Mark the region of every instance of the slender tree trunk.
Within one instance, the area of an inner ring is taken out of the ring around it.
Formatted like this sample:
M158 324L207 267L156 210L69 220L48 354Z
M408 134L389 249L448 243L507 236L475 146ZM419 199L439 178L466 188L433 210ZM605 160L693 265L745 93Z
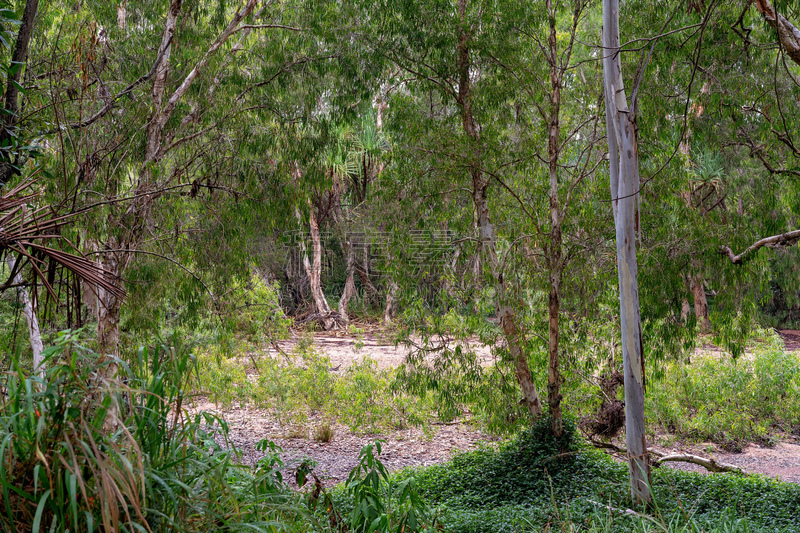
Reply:
M310 288L318 314L325 330L333 329L336 325L331 316L331 310L323 292L321 286L321 272L322 250L319 228L315 210L312 205L310 212L309 221L310 234L312 242L312 248L313 258L310 264L308 260L307 254L304 254L304 263L309 279Z
M626 412L626 437L632 498L639 503L651 503L650 472L647 456L644 413L644 365L638 292L638 269L635 244L636 238L637 198L640 184L635 109L629 109L625 94L620 62L619 11L619 0L603 0L603 30L602 34L607 128L609 147L611 196L615 215L618 272L620 296L620 308Z
M35 21L38 10L39 0L26 0L21 22L13 50L10 64L21 66L8 75L6 81L4 114L2 118L2 131L0 131L0 144L8 143L12 137L12 130L17 127L19 120L19 82L22 76L23 68L27 61L28 49L32 35ZM20 165L14 165L15 161L8 160L0 162L0 184L5 184L15 175L19 173L17 169Z
M395 313L395 300L396 292L399 286L394 281L390 281L388 290L387 291L385 308L384 313L384 324L391 324L393 317Z
M694 307L698 328L703 332L707 332L711 329L711 325L709 317L709 310L703 280L699 275L694 275L689 278L690 284L690 289L693 297Z
M122 299L115 295L98 287L97 292L97 333L98 351L101 355L118 357L119 353L119 342L120 332L119 328ZM123 263L129 258L129 254L112 251L106 251L102 256L102 265L109 278L119 279L126 265ZM116 372L116 365L109 372L109 376Z
M516 322L516 314L508 307L502 307L498 313L499 321L505 337L510 353L515 364L515 376L524 396L521 403L525 406L532 418L537 418L542 415L543 407L531 375L526 355L523 351L519 328Z
M490 216L488 202L488 190L490 181L483 177L479 144L480 137L472 109L472 98L470 78L470 36L467 32L466 15L466 0L458 0L457 7L461 22L457 53L459 80L456 100L461 110L462 124L464 131L470 140L468 160L469 170L472 180L472 194L478 227L480 244L478 257L482 254L487 255L496 289L496 304L498 308L498 316L505 339L516 368L515 374L523 394L522 402L528 410L532 418L538 418L542 412L542 405L532 378L527 360L527 356L522 348L524 344L514 311L509 307L501 304L505 289L496 254L494 229ZM476 274L480 274L479 263L476 267Z
M29 337L33 355L33 371L43 379L45 376L45 369L42 356L43 344L37 316L27 288L22 286L23 280L19 271L15 276L13 282L20 285L17 289L20 301L23 306L23 312L29 332ZM7 265L12 272L17 262L9 255L7 259Z
M17 64L22 65L26 62L28 49L31 38L38 9L39 0L27 0L23 13L21 22L11 59L11 64ZM18 109L19 82L22 74L22 68L18 68L13 74L8 76L5 96L6 100L5 104L6 112L10 120L16 122L16 116Z
M343 246L346 258L346 278L345 285L338 304L338 313L342 321L346 324L349 320L348 315L348 305L355 292L354 274L355 272L355 258L354 249L349 237L346 234L344 237Z
M127 0L123 0L118 3L117 8L117 24L118 28L123 29L126 27L127 11Z

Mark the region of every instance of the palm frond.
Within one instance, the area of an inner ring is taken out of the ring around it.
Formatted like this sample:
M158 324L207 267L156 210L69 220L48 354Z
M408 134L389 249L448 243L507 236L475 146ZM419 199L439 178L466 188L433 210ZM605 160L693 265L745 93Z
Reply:
M0 291L12 285L16 272L25 264L29 265L35 276L40 280L53 298L55 293L45 274L48 270L46 266L57 265L66 269L93 286L109 292L120 298L124 297L124 292L119 285L119 280L99 265L83 256L69 241L60 235L58 229L72 219L68 216L59 216L51 206L40 207L35 209L29 207L39 196L38 192L32 190L35 181L25 181L0 195L0 257L7 253L16 253L22 260L14 270L6 283L0 286ZM73 254L58 247L52 246L51 242L61 245L65 244L74 250Z

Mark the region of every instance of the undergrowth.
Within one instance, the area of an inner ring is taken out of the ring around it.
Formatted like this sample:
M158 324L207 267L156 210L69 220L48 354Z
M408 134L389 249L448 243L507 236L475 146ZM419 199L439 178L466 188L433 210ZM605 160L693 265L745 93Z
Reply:
M763 341L753 345L751 352L734 359L728 354L711 354L697 357L690 363L676 362L668 363L665 378L652 381L645 400L649 427L660 426L682 438L715 441L736 449L749 441L771 444L771 435L778 431L800 433L800 353L785 351L776 335L767 335Z
M140 350L130 367L120 360L99 355L77 344L71 334L62 334L55 346L44 351L46 370L45 378L31 377L16 363L2 378L3 400L0 404L0 528L5 531L152 531L289 531L302 514L297 498L281 482L276 461L261 462L255 470L237 464L235 453L218 444L226 440L224 421L204 412L190 418L181 407L195 365L192 354L176 345Z
M198 355L200 381L197 392L206 395L217 404L225 408L248 405L271 410L281 420L298 425L306 424L310 414L319 414L328 425L335 422L347 426L352 432L360 434L375 433L388 429L403 429L410 426L426 426L436 415L431 399L422 398L403 392L396 385L396 370L379 369L375 361L366 356L349 366L333 369L329 357L317 353L310 341L300 341L296 350L284 358L263 357L252 359L226 357L218 352L205 352ZM248 369L255 371L249 376Z
M636 508L630 501L627 466L597 451L584 448L574 434L573 423L564 424L568 431L562 439L554 439L549 433L549 421L543 420L498 449L486 448L456 456L449 463L398 473L397 479L414 478L418 491L436 511L445 531L456 533L484 533L527 531L650 532L800 532L800 487L755 476L705 475L658 468L653 473L654 506L648 510Z

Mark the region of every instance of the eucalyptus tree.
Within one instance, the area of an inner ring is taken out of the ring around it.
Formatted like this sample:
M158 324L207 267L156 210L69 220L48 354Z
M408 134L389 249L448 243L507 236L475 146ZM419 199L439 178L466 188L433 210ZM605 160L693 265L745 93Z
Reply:
M476 70L481 68L478 49L494 35L499 37L502 31L493 18L501 11L494 11L483 17L488 4L459 0L454 6L431 2L415 6L386 2L378 6L355 3L356 7L372 13L369 26L357 24L364 18L356 17L353 30L378 60L388 61L402 72L397 78L401 88L389 101L389 124L399 143L408 142L411 148L424 139L408 137L409 129L392 106L402 113L406 102L414 106L427 96L430 103L430 113L426 123L442 132L448 131L442 148L436 148L431 159L438 159L460 184L466 178L472 210L472 228L469 233L477 232L473 269L481 278L487 273L496 292L497 316L514 365L517 381L522 389L523 403L530 415L539 416L543 409L532 377L524 347L526 341L514 307L505 302L507 297L496 246L496 235L489 203L489 194L492 178L485 172L487 153L486 135L480 131L488 125L479 122L489 113L476 105L475 81ZM509 5L505 6L518 15L520 10ZM438 186L428 182L425 187L434 188ZM438 114L444 120L437 124Z
M694 4L687 11L676 4L639 2L623 7L623 25L634 36L653 35L652 20L663 20L662 33L627 43L622 59L625 67L638 72L641 59L651 60L643 72L638 97L642 109L653 110L638 116L639 133L646 142L640 148L642 170L638 237L641 250L644 343L654 364L662 357L673 357L695 344L695 325L706 325L734 355L741 353L748 323L764 292L770 275L765 257L748 262L747 268L732 267L726 249L743 250L764 238L782 235L795 229L797 186L791 171L795 156L791 145L798 118L795 105L787 105L795 96L792 68L769 27L750 3L720 3ZM676 318L688 314L689 297L694 301L696 321L688 320L688 328ZM706 299L706 292L715 296L710 304Z
M615 202L625 378L627 433L633 496L642 501L649 500L643 415L640 407L644 381L643 346L650 348L651 360L677 347L674 342L694 333L677 320L688 280L695 298L697 320L703 320L705 295L704 278L715 295L710 326L734 355L741 353L741 340L747 334L755 295L766 280L766 261L751 261L747 269L738 270L725 262L740 259L729 245L745 247L755 240L754 250L765 245L794 242L794 234L785 230L795 211L797 189L791 177L792 138L796 123L796 106L786 106L787 96L796 94L793 67L788 68L782 50L768 44L772 38L750 8L754 3L691 3L688 10L675 3L636 2L623 4L623 26L633 37L623 46L619 40L619 2L604 1L603 45L606 76L606 104L612 192ZM625 97L622 68L635 72L630 100ZM643 270L638 272L636 252L637 242ZM638 296L646 304L639 313ZM634 283L638 274L641 292Z
M638 288L638 266L636 254L636 231L638 198L640 186L637 129L637 92L641 76L634 83L630 102L626 96L620 57L621 46L620 39L619 14L620 5L618 0L604 0L602 42L605 88L606 122L609 151L609 169L612 205L616 230L617 262L619 285L626 423L626 439L631 485L631 494L635 501L649 504L652 500L650 489L650 471L647 454L644 409L644 360Z

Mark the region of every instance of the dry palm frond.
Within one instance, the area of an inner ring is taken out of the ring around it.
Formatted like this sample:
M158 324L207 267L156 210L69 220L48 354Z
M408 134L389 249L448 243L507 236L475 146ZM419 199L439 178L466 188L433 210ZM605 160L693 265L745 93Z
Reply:
M17 262L6 283L0 286L1 290L13 285L15 276L26 261L53 298L55 293L45 274L48 270L48 265L58 265L72 272L80 278L95 287L101 288L121 298L125 295L114 275L105 270L98 264L86 258L66 239L59 234L58 229L69 221L71 217L60 216L49 206L31 210L27 207L39 196L37 192L29 192L35 181L26 181L0 195L0 255L7 253L16 253L21 260ZM47 244L50 239L70 246L75 252L71 253Z

